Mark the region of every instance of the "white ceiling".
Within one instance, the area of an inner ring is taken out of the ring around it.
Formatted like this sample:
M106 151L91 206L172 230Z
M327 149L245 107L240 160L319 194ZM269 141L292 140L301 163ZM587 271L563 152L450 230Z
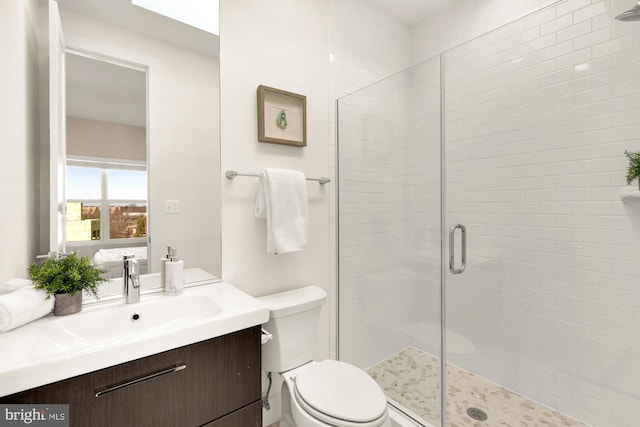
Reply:
M447 5L451 4L454 0L369 0L399 20L410 26L411 26L423 21L427 17Z

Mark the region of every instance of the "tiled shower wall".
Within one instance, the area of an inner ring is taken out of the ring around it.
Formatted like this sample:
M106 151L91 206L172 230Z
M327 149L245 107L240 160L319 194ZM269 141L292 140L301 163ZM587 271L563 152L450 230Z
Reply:
M406 113L403 123L398 124L405 130L408 149L405 176L404 200L405 218L404 266L414 273L411 286L411 292L404 295L411 303L409 322L402 326L409 343L433 354L440 354L440 343L441 311L440 307L441 243L440 233L441 213L441 98L440 57L436 57L401 73L407 77L407 85L405 91Z
M329 44L330 58L330 103L329 107L330 121L330 175L332 179L330 186L330 209L332 245L331 261L332 271L330 277L335 280L337 269L336 244L337 231L336 220L336 146L335 142L336 130L336 100L384 78L409 66L409 29L382 10L377 8L368 0L329 0L330 19ZM337 322L337 293L330 295L332 323L330 327L332 337L336 337L338 333ZM331 354L335 356L337 352L336 340L331 340ZM330 288L335 292L337 288L335 281Z
M430 343L432 352L439 353L440 296L439 292L440 232L439 228L440 208L440 60L436 58L340 100L339 105L340 237L341 358L364 368L368 367L410 345ZM416 336L415 325L419 321L432 323L432 337Z
M624 149L640 149L640 39L640 23L620 23L611 18L632 5L627 1L566 0L527 18L445 53L447 169L447 223L464 222L469 230L469 268L461 277L448 276L448 328L472 342L478 351L471 357L461 354L451 358L455 363L595 426L632 427L640 417L640 214L640 204L621 204L618 193L624 184ZM407 312L392 318L407 324L429 321L430 285L409 287L407 282L419 283L427 272L432 280L440 275L430 268L431 246L419 236L436 234L431 223L414 220L423 214L428 218L435 189L411 185L420 182L420 175L434 168L434 158L411 151L429 138L412 116L418 93L416 79L410 72L402 77L405 108L388 102L389 92L371 89L358 93L365 105L379 104L370 121L393 123L384 133L399 135L407 162L403 183L406 226L393 229L402 236L406 259L398 262L394 250L387 290L361 283L360 294L341 302L342 313L353 311L353 323L340 323L341 337L345 337L360 314L367 312L371 323L395 301L384 297L402 294L410 301ZM351 331L354 335L371 334L353 347L341 346L341 358L365 364L393 346L411 342L411 334L379 334L367 328ZM354 222L351 228L351 260L370 259L375 227ZM365 206L371 202L370 189L363 187L351 194ZM378 306L365 308L377 294ZM366 154L367 144L363 139L359 145Z
M406 180L407 146L404 130L406 77L401 75L364 89L338 103L339 119L340 236L340 305L340 321L341 359L365 368L406 346L406 342L398 342L392 331L408 321L410 300L407 296L411 290L415 274L404 268L405 222L405 200L404 189Z
M640 204L622 204L619 195L626 169L625 149L640 150L640 24L614 21L611 1L565 1L444 54L447 179L447 224L463 222L468 228L469 267L463 275L447 277L447 326L472 340L480 352L476 357L456 362L466 368L586 422L605 427L637 426L640 412Z

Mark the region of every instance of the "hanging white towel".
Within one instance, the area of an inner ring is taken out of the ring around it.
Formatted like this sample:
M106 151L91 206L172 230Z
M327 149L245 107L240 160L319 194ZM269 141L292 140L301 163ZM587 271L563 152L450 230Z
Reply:
M307 243L308 233L308 200L306 178L302 172L285 169L266 168L261 171L257 189L255 211L256 218L266 218L267 224L267 253L279 254L303 250Z
M0 332L7 331L23 325L46 315L52 311L54 303L54 297L48 299L45 291L36 289L32 286L27 286L23 288L7 294L0 295Z

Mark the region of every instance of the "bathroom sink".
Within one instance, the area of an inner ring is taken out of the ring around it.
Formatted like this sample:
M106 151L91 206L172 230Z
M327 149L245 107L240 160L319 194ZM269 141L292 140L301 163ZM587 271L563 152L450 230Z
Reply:
M84 348L94 345L103 345L111 342L126 341L160 333L167 330L186 327L195 322L212 320L222 312L221 308L206 295L182 295L177 297L149 297L137 304L119 304L107 309L85 310L76 315L57 318L49 324L44 326L43 331L32 350L33 354L50 354L56 352L61 340L73 347Z
M186 288L180 296L143 295L139 304L125 304L122 300L83 307L80 313L67 316L48 316L8 332L0 333L0 396L35 387L212 338L264 323L268 320L268 308L264 304L224 281Z

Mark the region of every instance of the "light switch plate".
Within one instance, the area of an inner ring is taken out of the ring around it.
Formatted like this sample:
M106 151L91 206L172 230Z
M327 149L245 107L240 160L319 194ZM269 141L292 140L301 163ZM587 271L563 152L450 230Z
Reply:
M165 212L168 214L176 214L180 212L179 207L179 200L166 200L166 207Z

